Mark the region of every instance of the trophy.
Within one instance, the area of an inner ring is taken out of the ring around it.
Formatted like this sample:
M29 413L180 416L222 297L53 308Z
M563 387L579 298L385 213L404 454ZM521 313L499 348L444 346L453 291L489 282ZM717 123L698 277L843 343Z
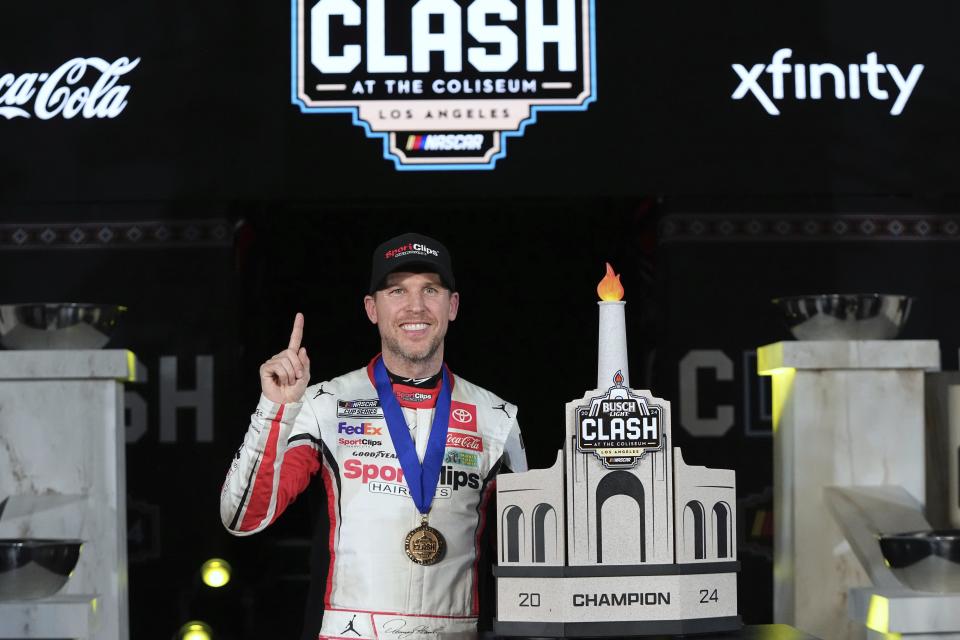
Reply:
M680 449L672 445L670 402L629 386L623 289L610 264L599 286L599 326L598 388L567 404L564 446L552 467L497 477L498 565L495 569L497 598L495 635L564 637L665 635L733 631L743 626L737 610L736 499L735 471L685 465Z

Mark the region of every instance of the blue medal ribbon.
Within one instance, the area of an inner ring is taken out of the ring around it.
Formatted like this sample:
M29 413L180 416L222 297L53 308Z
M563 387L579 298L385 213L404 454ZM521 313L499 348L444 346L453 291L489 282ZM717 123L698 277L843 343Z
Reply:
M428 514L439 480L446 443L451 401L451 392L446 367L441 367L442 377L440 390L434 410L431 430L422 464L419 459L399 402L393 392L392 384L381 355L374 364L374 379L377 392L391 438L410 493L419 512L424 515Z

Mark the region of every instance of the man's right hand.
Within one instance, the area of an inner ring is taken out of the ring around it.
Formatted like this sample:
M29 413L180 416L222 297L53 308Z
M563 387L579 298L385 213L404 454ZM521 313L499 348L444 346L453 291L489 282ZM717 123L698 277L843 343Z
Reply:
M304 315L297 312L287 349L279 353L260 366L261 385L264 396L275 403L282 404L300 401L309 383L310 375L310 362L305 349L300 346L303 337Z

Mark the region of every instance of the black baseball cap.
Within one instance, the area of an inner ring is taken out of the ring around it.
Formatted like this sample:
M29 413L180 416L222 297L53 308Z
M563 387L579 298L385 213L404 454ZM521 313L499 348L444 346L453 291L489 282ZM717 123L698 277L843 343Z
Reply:
M449 252L445 246L437 240L418 233L405 233L390 239L379 245L374 251L372 257L370 292L372 293L382 288L387 275L394 272L404 270L415 272L434 272L438 274L443 284L452 291L455 291L455 284Z

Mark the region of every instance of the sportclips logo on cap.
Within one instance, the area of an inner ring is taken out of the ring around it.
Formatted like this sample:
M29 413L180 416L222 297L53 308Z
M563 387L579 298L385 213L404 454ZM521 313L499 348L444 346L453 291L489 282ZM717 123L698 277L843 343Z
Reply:
M384 254L384 259L392 259L408 255L412 253L419 255L438 257L440 252L436 250L419 243L408 243L393 249L387 250Z
M527 125L536 122L538 111L584 111L596 96L594 0L296 0L292 0L292 101L304 113L349 113L368 136L382 138L384 158L392 161L397 170L464 170L493 169L498 159L505 157L507 137L522 136Z

